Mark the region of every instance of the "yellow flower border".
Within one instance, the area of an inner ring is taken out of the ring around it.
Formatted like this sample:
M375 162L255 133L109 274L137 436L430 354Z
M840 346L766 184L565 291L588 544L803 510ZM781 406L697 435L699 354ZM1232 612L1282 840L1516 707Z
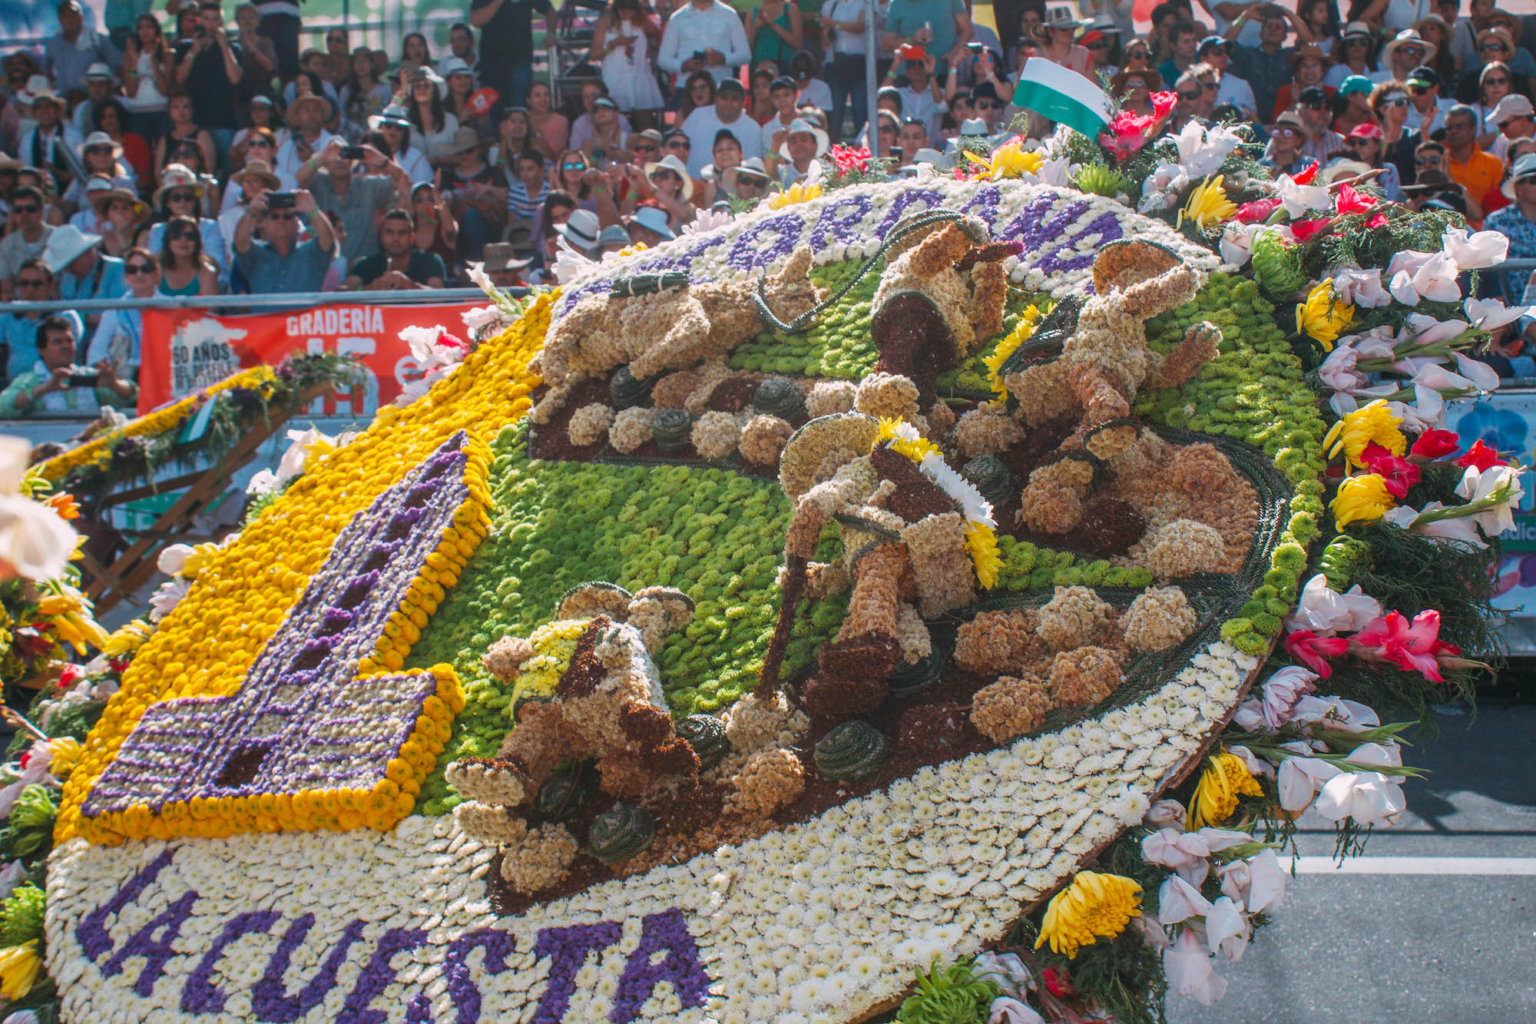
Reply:
M98 436L77 447L43 462L35 470L51 483L56 483L72 470L87 465L99 465L108 462L113 445L126 438L162 434L178 426L195 412L204 401L223 391L241 387L257 389L276 383L276 374L271 366L259 365L239 372L161 409L130 421L121 427Z
M461 429L481 452L499 430L520 420L532 406L531 393L542 381L528 366L542 346L556 292L532 301L522 317L498 337L484 341L460 366L411 406L382 408L371 427L354 441L325 455L244 530L239 540L211 557L188 593L141 648L89 738L80 763L66 784L56 827L57 843L87 832L79 808L148 707L175 698L227 696L238 690L263 646L274 635L329 554L341 529L360 511ZM474 542L465 525L484 521L471 517L456 524L459 536L443 540L451 555L441 547L413 588L415 606L401 609L392 624L398 632L358 669L362 673L401 664L426 606L457 573ZM309 797L287 803L280 827L296 829L342 819L340 810L308 807ZM275 796L271 807L241 808L259 827L278 810ZM470 490L482 504L488 502L482 457L482 474Z

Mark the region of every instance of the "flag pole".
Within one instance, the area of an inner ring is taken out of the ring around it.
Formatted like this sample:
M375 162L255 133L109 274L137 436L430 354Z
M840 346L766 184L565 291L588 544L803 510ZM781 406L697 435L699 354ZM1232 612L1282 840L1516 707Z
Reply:
M865 56L866 112L866 136L871 154L877 161L881 155L880 151L877 118L877 84L876 69L877 57L876 30L875 26L877 0L865 0L865 40L866 52Z

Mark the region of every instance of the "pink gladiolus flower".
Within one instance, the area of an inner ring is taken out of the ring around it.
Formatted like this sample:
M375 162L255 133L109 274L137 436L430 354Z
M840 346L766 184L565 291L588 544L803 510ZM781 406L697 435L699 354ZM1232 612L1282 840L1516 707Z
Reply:
M1447 430L1431 429L1425 431L1414 443L1410 449L1410 456L1433 460L1439 459L1455 452L1459 449L1459 438L1454 432Z
M1330 226L1333 221L1329 218L1315 218L1311 219L1293 222L1289 225L1298 242L1304 243Z
M1247 224L1257 223L1267 220L1272 213L1282 204L1278 198L1267 198L1246 203L1238 207L1236 218L1239 222Z
M1307 629L1290 632L1285 639L1285 646L1288 654L1324 679L1331 677L1334 668L1324 659L1346 654L1350 641L1340 637L1320 637Z
M1362 456L1363 463L1368 470L1378 474L1382 477L1389 492L1398 499L1404 498L1411 487L1421 480L1421 472L1417 465L1407 459L1395 456L1385 448L1373 442L1367 446Z
M837 144L830 147L829 154L832 158L837 169L841 171L860 170L867 168L872 155L867 147L853 147Z
M1173 110L1177 103L1178 97L1177 92L1169 90L1152 93L1150 98L1154 109L1154 119L1161 119L1168 116Z
M1379 228L1387 223L1387 217L1383 213L1378 213L1366 222L1365 226L1369 229Z
M1341 215L1361 213L1375 206L1377 202L1376 198L1359 192L1348 184L1343 184L1339 191L1336 206L1337 212Z
M1372 622L1354 636L1354 642L1366 650L1395 664L1404 671L1417 670L1431 681L1442 682L1437 655L1443 653L1454 655L1459 654L1459 647L1438 640L1440 617L1438 611L1431 609L1417 614L1410 624L1400 612L1394 611Z

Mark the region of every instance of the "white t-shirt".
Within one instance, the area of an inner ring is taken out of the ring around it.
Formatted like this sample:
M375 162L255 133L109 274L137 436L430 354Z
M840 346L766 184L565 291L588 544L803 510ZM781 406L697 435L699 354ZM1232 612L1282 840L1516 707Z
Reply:
M915 118L927 122L929 139L937 138L938 131L942 116L947 110L947 103L942 100L933 100L931 85L920 92L914 90L908 85L899 88L902 104L902 120Z
M856 22L864 12L865 8L864 0L833 0L823 7L822 14L832 20L842 22ZM834 30L834 51L838 53L851 54L865 54L865 34L861 32L852 32L839 28Z
M683 123L682 128L691 144L687 170L696 177L713 162L712 150L716 135L722 129L728 130L741 142L744 160L755 157L761 158L763 154L761 130L755 121L742 112L733 123L727 124L719 119L714 105L694 109Z
M829 86L822 80L814 77L808 80L804 88L800 90L797 101L798 106L810 106L822 111L830 110L833 100Z
M777 114L763 125L761 131L761 148L763 153L776 153L777 149L773 140L773 136L780 131L787 129L794 118L792 117L787 121L783 120Z

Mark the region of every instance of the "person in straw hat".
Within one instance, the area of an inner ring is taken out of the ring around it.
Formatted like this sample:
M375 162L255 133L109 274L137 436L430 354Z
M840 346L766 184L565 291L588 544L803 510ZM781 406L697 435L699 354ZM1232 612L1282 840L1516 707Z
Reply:
M230 261L225 235L218 221L206 216L204 204L208 185L187 166L172 163L162 172L160 188L154 193L152 203L162 214L161 221L152 225L145 244L154 251L159 252L164 245L165 221L175 216L188 216L198 221L203 243L203 251L220 265L221 279L227 280Z
M132 190L124 187L105 176L93 176L87 183L85 190L87 206L72 217L70 222L84 230L102 235L102 248L108 255L120 257L132 246L139 227L148 219L149 209Z
M1320 88L1330 97L1338 90L1322 85L1329 59L1322 49L1311 44L1296 47L1291 55L1292 69L1292 80L1277 91L1273 117L1298 104L1300 96L1309 89Z
M1405 81L1415 67L1433 62L1438 52L1438 48L1413 29L1405 29L1397 34L1383 49L1381 59L1382 69L1388 73L1388 80Z
M668 154L659 161L644 164L644 174L656 201L668 212L669 226L678 231L683 224L692 221L697 211L692 202L694 194L694 185L685 164L675 154Z
M280 145L273 169L286 190L297 189L297 171L303 165L313 160L318 167L317 155L326 148L333 136L323 127L331 119L332 109L328 100L321 96L308 94L296 97L288 107L286 118L290 133L289 139Z
M745 159L740 166L726 169L720 176L720 189L726 196L755 202L765 196L773 180L761 159L755 157Z
M26 91L19 98L29 104L34 125L20 135L17 141L17 156L25 166L47 169L62 180L73 179L73 158L84 140L78 131L64 120L64 101L45 76L37 75L29 79Z
M230 186L224 194L229 201L217 219L222 238L232 240L239 221L244 215L245 208L258 193L281 190L281 181L264 160L251 159L230 178ZM232 257L227 248L223 255L210 253L221 266L227 266Z

